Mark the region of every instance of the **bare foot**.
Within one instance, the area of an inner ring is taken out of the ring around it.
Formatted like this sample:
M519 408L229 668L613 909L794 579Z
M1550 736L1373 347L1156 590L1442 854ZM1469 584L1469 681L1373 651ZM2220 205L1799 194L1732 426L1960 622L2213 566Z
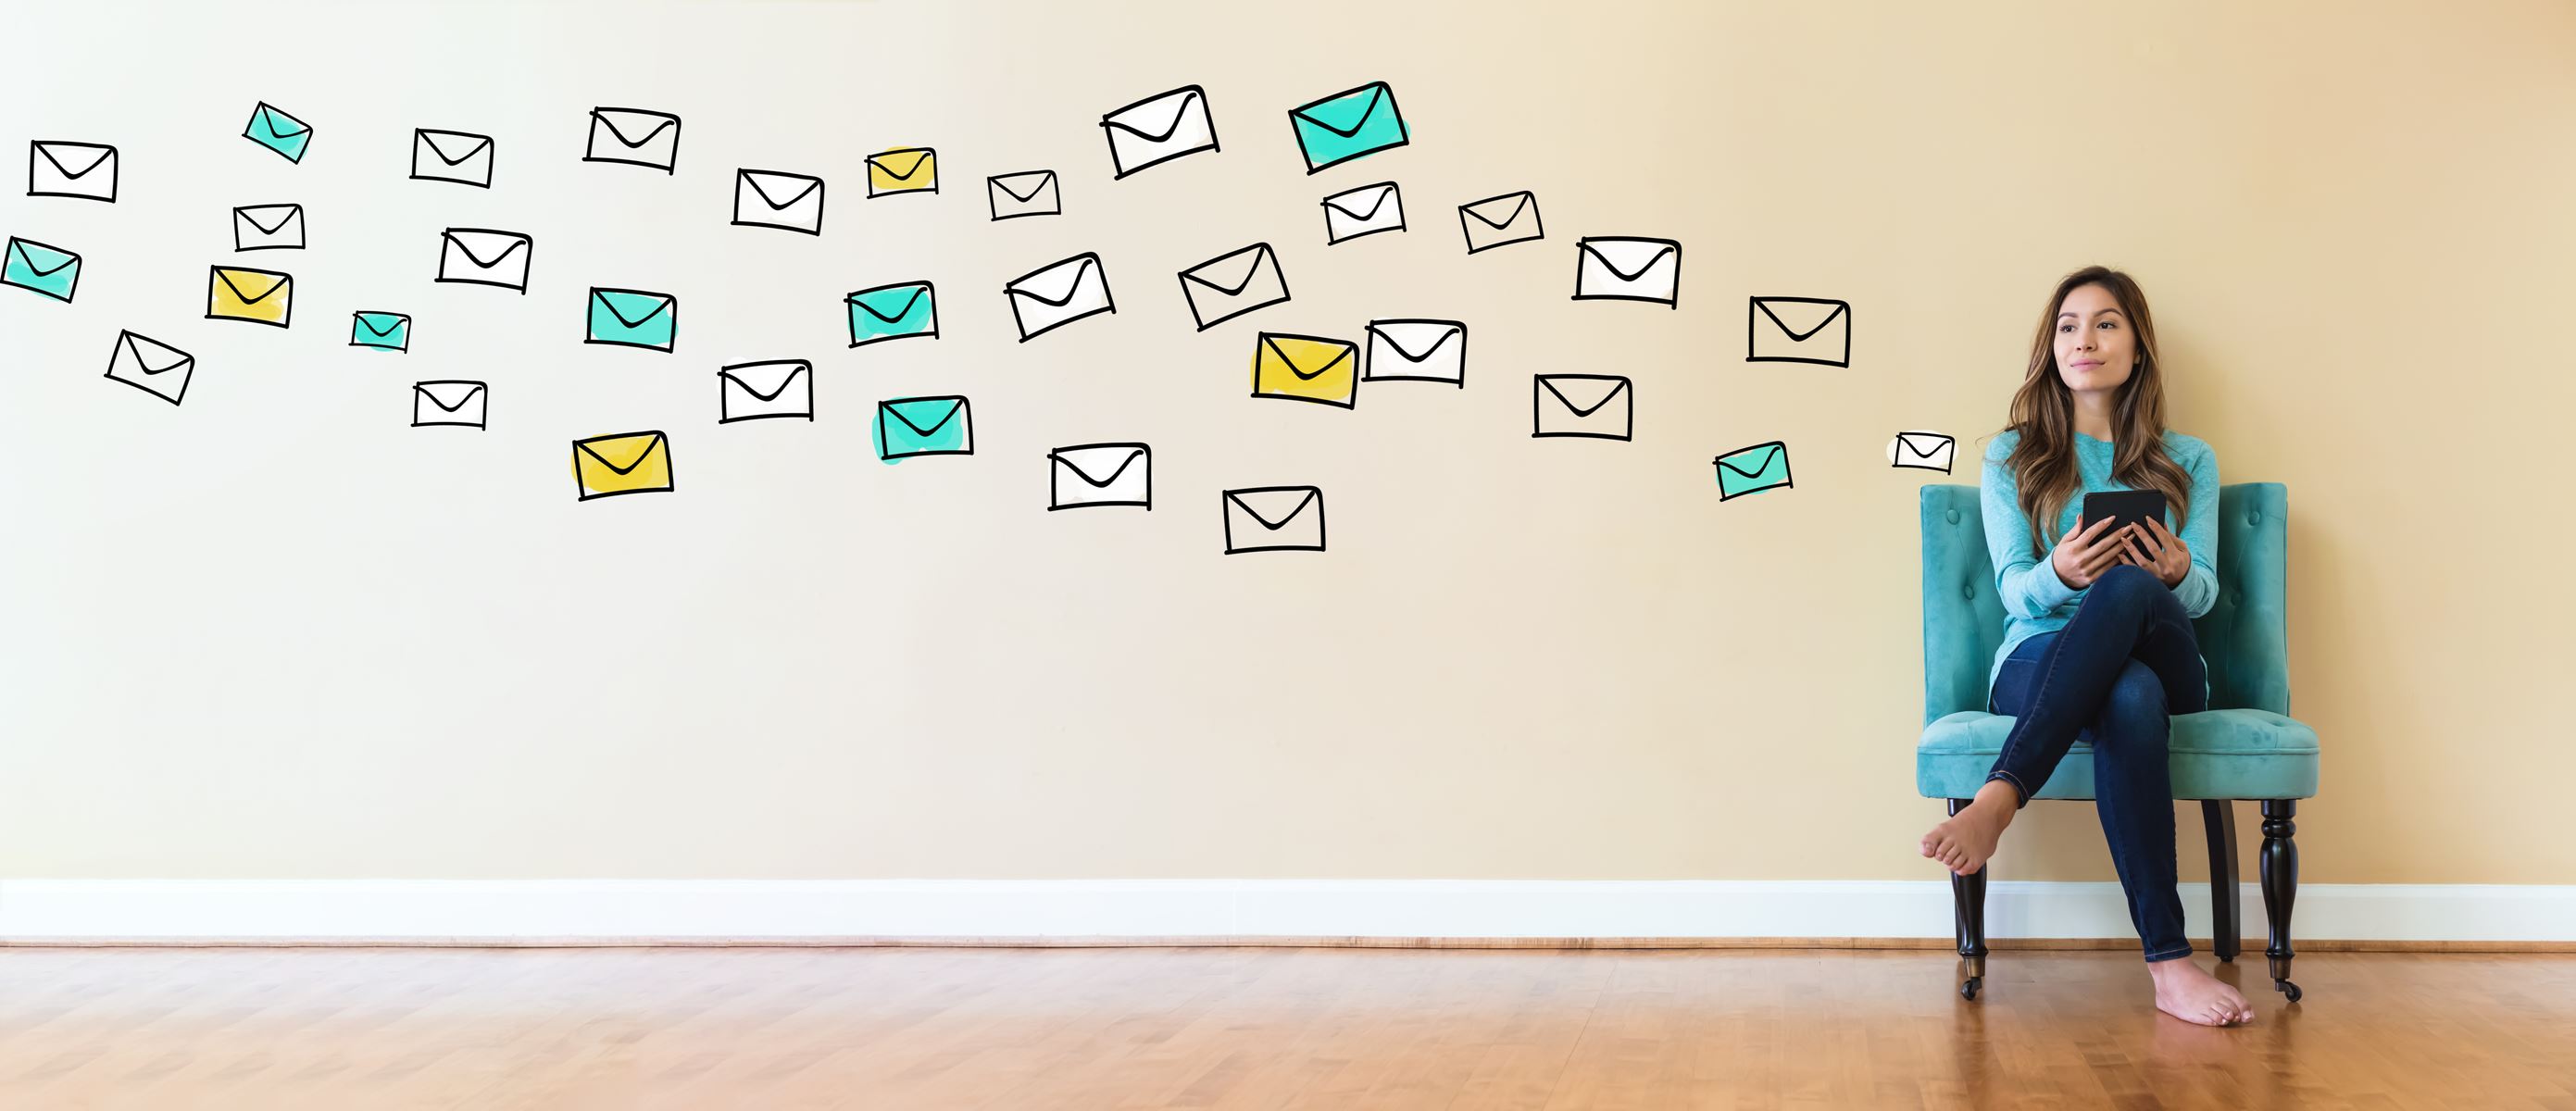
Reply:
M2212 1026L2225 1026L2254 1020L2254 1012L2247 1000L2232 986L2218 979L2186 958L2148 963L2154 982L2156 1003L2160 1010L2189 1022Z
M1957 814L1936 825L1921 841L1921 854L1940 861L1957 875L1972 875L1982 868L1994 852L2001 833L2010 823L2016 810L2008 785L2000 801L1992 792L1984 792Z

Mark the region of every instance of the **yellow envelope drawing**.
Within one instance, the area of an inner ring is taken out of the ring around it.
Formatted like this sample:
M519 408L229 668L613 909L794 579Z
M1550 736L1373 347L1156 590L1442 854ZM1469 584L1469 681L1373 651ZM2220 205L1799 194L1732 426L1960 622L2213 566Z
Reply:
M582 500L625 494L674 490L667 438L661 430L608 435L573 441L573 464Z
M869 196L874 197L900 193L937 193L937 171L935 150L931 148L900 148L869 156L866 160L868 170Z
M283 327L289 326L293 278L287 274L250 269L215 266L210 268L208 319L235 319Z
M1258 334L1253 380L1253 396L1307 401L1354 408L1359 348L1353 342L1330 338L1266 332Z

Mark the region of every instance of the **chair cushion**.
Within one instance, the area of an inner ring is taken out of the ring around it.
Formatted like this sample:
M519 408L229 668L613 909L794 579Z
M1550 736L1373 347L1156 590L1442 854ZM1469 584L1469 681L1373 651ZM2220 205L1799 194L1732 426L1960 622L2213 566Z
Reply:
M2300 799L2314 797L2318 785L2319 747L2315 730L2295 719L2260 709L2224 709L2173 716L2169 747L2174 799ZM1917 749L1918 792L1926 798L1973 798L1991 771L2016 718L1977 711L1959 711L1940 717L1925 728ZM2081 735L2034 798L2094 799L2093 745Z

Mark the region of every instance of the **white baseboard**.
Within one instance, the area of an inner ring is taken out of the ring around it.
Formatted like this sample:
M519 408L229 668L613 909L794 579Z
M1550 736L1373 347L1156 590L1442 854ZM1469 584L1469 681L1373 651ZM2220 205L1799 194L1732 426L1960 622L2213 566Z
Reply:
M1349 938L1950 938L1953 904L1947 881L977 880L732 881L728 880L102 880L0 879L0 941L368 938L460 942L540 938L909 938L1289 936ZM2294 910L2293 941L2576 941L2576 886L2309 884L2298 888ZM2136 938L2117 882L1994 881L1988 887L1986 915L1989 938ZM2189 882L2181 887L2190 937L2209 937L2209 889ZM2242 885L2243 936L2262 939L2266 919L2258 884Z

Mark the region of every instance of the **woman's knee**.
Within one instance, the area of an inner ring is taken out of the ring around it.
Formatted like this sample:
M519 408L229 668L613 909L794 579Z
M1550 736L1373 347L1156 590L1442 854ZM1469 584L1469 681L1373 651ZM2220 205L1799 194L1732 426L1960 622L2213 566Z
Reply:
M2094 593L2123 593L2167 590L2164 584L2151 570L2136 564L2121 563L2113 566L2097 576L2088 589Z
M2170 713L2163 683L2155 671L2142 661L2132 658L2125 665L2113 683L2099 716L2098 729L2121 740L2137 743L2161 744L2170 733Z

